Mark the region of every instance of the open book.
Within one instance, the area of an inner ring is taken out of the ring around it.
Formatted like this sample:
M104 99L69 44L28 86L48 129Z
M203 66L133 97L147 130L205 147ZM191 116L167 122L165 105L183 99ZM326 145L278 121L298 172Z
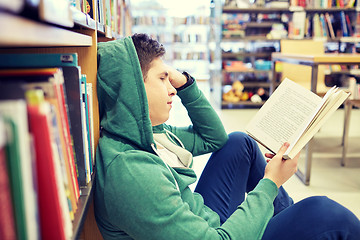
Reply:
M275 154L286 141L291 144L283 156L284 159L294 158L299 151L305 146L327 120L351 94L335 87L331 88L322 98L309 90L286 78L285 78L269 98L260 109L251 121L246 128L246 133L269 150Z

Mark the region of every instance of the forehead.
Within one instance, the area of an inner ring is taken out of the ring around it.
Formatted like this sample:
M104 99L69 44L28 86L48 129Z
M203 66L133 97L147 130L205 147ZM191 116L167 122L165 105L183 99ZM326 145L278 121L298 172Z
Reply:
M158 73L166 71L167 67L166 65L161 58L157 58L155 59L151 62L151 63L150 67L149 72L156 73Z

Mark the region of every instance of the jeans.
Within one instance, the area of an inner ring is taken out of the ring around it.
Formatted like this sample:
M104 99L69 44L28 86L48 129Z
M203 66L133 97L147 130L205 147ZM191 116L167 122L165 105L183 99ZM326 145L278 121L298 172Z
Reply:
M213 153L210 158L201 175L195 190L203 196L206 205L219 214L221 223L224 223L227 219L245 199L245 193L252 191L261 179L263 178L266 162L256 142L244 133L238 132L230 133L228 142L219 150ZM360 239L360 222L354 214L341 205L325 197L311 197L294 204L292 200L282 186L274 202L274 216L269 222L262 239L280 240L285 239L298 240L323 239Z

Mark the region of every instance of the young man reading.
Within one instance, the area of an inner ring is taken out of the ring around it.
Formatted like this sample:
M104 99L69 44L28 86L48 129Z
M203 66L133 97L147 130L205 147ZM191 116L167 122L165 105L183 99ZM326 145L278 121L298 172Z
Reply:
M285 142L276 155L266 154L267 164L255 141L243 133L237 132L227 135L219 118L196 84L195 80L187 73L181 73L165 64L161 58L165 52L164 47L144 34L136 34L131 37L105 43L99 43L98 52L98 92L101 132L96 155L96 178L94 199L96 220L104 239L144 239L148 240L238 239L254 240L261 239L357 239L360 235L360 222L350 211L326 197L312 197L295 204L281 186L285 182L296 172L298 157L283 162L282 155L289 145ZM189 115L192 125L187 127L176 127L165 124L168 119L174 95L179 96ZM188 186L198 179L191 167L194 156L203 154L213 152L198 182L194 193Z

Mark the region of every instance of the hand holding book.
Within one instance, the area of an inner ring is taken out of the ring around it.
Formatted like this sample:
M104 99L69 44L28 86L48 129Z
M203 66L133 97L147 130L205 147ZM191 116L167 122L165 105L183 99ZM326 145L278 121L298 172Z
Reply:
M290 143L289 147L283 155L284 159L294 158L318 131L328 119L350 95L344 91L334 87L329 90L323 98L320 97L309 90L286 78L283 81L261 108L246 128L247 134L253 138L273 153L274 153L286 142Z
M292 159L285 161L284 162L283 155L289 147L289 143L285 142L281 147L277 153L276 155L268 153L264 155L268 158L267 161L268 163L265 169L264 179L265 178L267 178L271 180L276 184L278 188L283 184L297 171L297 167L298 159L300 154L298 154Z

